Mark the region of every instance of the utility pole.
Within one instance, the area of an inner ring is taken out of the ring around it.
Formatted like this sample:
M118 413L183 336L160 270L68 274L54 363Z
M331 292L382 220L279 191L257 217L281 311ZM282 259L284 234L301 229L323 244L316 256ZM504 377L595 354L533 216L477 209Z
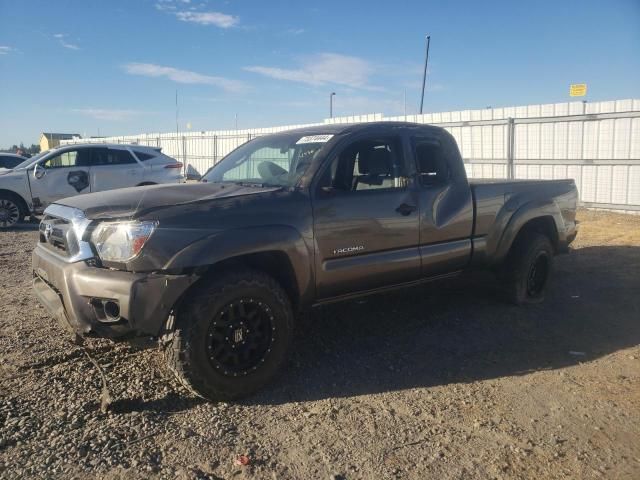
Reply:
M404 111L404 121L408 120L407 119L406 101L406 87L403 91L403 95Z
M175 113L176 133L176 138L180 137L179 136L179 132L178 115L178 92L176 88L175 95Z
M179 156L180 148L179 130L178 115L178 92L176 88L175 95L175 111L176 133L176 150Z
M330 118L333 118L333 98L336 94L335 92L331 92L330 95L329 102Z
M426 35L426 53L422 85L422 90L419 113L422 114L423 112L423 105L425 89L427 72L427 68L429 55L430 37L430 35Z

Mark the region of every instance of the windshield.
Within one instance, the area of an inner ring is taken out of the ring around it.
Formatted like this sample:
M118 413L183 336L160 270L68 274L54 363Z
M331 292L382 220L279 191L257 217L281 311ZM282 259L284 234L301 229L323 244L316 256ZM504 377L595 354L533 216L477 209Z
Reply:
M305 172L318 151L331 139L333 135L315 135L289 134L286 133L262 137L247 143L232 152L205 174L202 181L211 182L227 182L256 184L264 186L278 186L291 187L295 186Z
M42 158L46 154L50 152L50 150L46 150L46 151L40 153L22 162L14 167L14 169L19 169L26 168L32 164L33 164Z

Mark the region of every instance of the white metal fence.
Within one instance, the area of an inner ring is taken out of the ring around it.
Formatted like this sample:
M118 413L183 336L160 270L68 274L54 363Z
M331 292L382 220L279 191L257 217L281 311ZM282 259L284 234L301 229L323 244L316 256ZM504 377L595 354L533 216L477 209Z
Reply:
M543 179L573 178L578 188L583 206L640 212L640 99L590 103L577 102L461 111L390 117L379 114L364 115L327 119L323 123L350 123L395 120L434 124L445 128L457 139L469 177ZM203 173L234 148L255 137L279 131L319 124L309 124L245 130L148 134L79 140L85 142L134 143L162 148L164 152Z

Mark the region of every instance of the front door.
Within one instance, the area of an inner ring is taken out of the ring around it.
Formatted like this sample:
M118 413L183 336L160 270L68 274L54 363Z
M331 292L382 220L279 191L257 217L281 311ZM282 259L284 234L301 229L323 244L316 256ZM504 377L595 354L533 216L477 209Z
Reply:
M39 210L60 199L67 197L90 192L90 161L87 148L78 148L64 151L39 163L29 171L29 180L34 204Z
M368 137L353 141L338 152L321 175L321 179L314 191L313 207L314 217L314 235L316 247L316 285L319 298L330 298L418 279L420 275L419 230L418 200L415 192L409 188L409 174L400 136Z

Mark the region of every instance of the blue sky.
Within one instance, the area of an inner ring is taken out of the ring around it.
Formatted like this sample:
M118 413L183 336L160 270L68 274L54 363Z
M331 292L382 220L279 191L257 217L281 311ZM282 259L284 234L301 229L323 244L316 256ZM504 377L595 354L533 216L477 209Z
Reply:
M418 110L425 32L432 36L425 111L434 111L567 101L569 83L588 82L588 101L640 97L640 0L581 1L376 1L272 1L158 0L62 1L0 0L0 146L36 143L40 131L76 132L92 136L175 130L175 93L178 89L180 129L204 130L233 128L236 113L240 128L320 121L328 116L328 94L335 90L334 114L339 115L368 113L403 114L405 90L408 114Z

